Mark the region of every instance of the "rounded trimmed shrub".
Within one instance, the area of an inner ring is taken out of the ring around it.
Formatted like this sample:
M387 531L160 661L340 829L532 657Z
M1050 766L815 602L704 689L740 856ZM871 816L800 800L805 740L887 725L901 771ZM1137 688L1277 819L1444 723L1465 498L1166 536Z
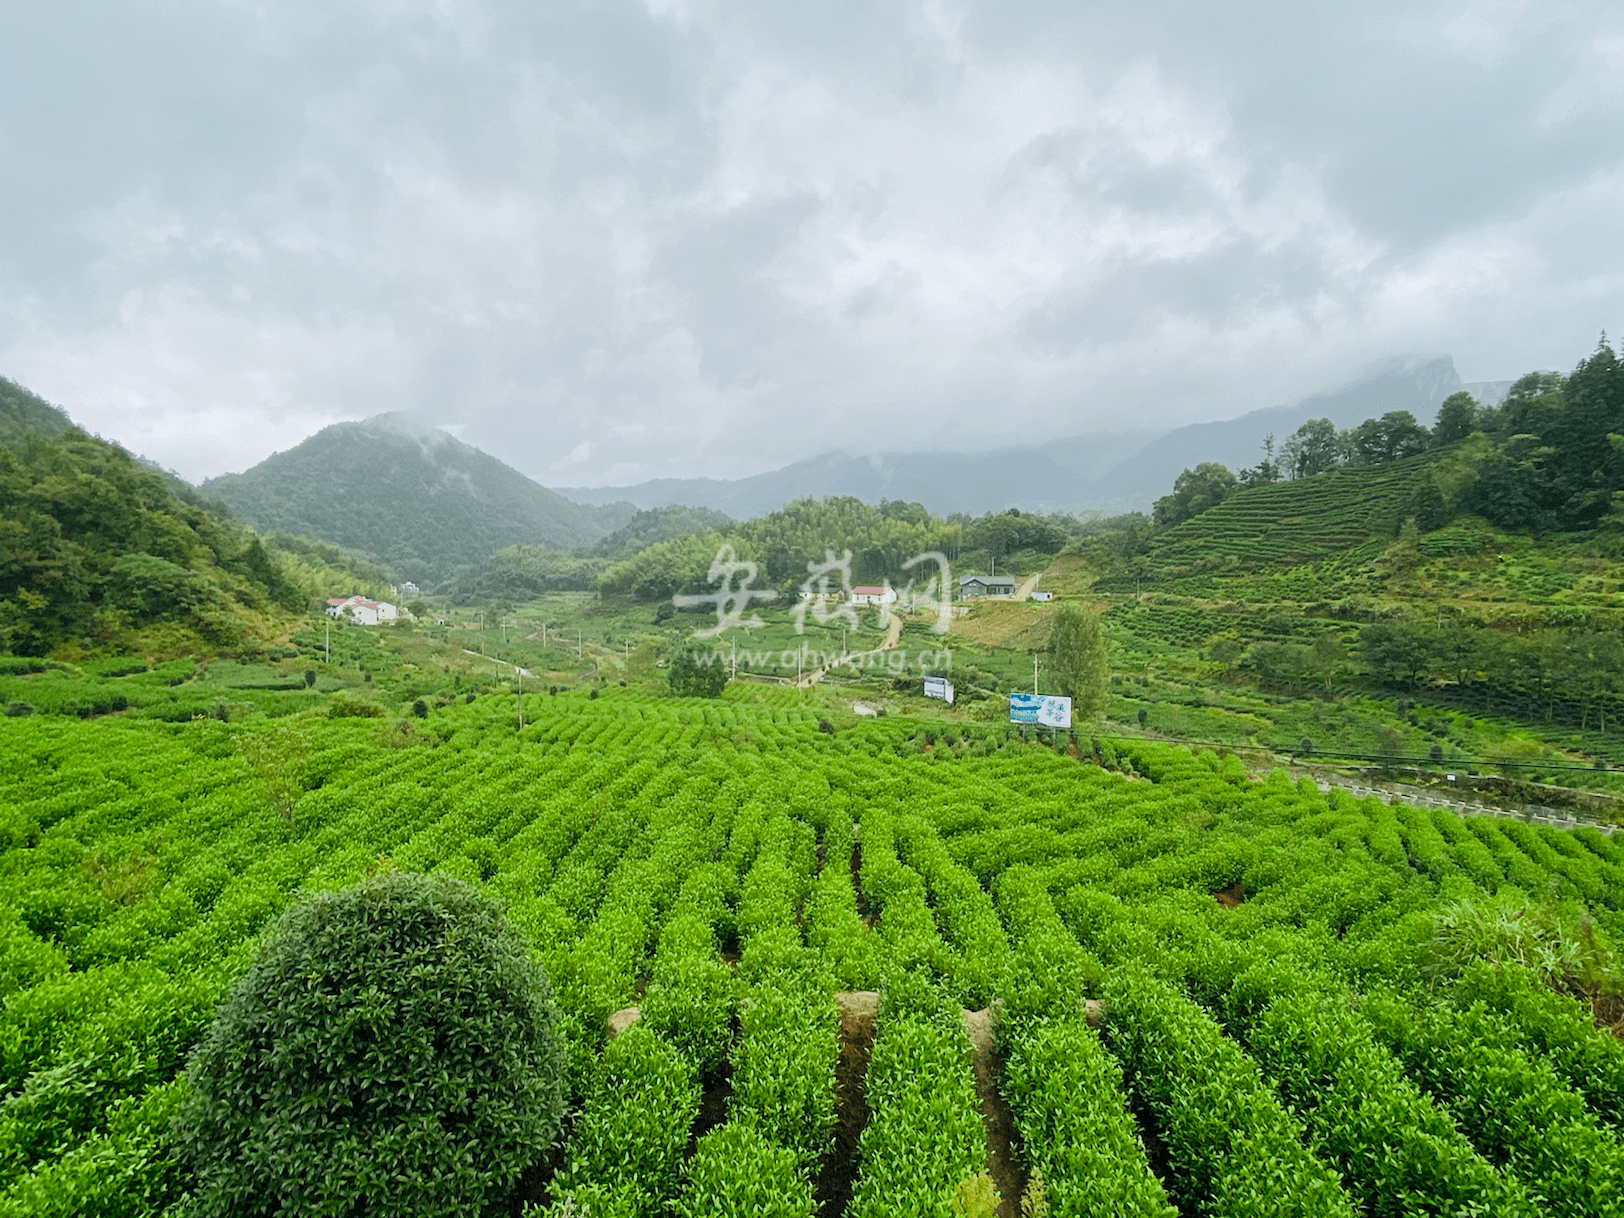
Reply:
M562 1117L564 1062L550 986L497 905L463 882L444 876L385 874L351 889L308 897L282 916L245 975L233 986L188 1065L189 1095L174 1121L174 1137L196 1173L195 1213L210 1215L348 1216L493 1215L506 1212L522 1171L548 1151Z

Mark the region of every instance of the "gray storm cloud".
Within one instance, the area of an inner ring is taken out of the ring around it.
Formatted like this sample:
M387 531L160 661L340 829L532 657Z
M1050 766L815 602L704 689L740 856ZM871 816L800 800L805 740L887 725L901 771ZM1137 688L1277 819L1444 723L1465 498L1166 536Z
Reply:
M1614 4L1376 3L1338 11L1300 4L711 4L211 3L172 3L9 5L0 10L0 176L0 371L66 405L84 423L195 478L246 466L331 421L408 408L552 484L749 473L825 449L959 448L1223 417L1305 392L1398 350L1449 350L1468 380L1572 364L1604 325L1624 326L1624 15Z

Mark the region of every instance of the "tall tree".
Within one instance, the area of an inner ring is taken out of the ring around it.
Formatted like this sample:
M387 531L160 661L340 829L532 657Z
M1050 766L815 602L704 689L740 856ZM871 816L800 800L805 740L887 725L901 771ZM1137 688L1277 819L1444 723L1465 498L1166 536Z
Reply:
M1358 644L1362 657L1378 680L1389 683L1405 682L1413 688L1418 687L1437 655L1437 632L1430 626L1400 622L1378 622L1359 631Z
M1274 432L1266 435L1262 445L1263 456L1256 466L1246 468L1240 471L1239 480L1248 487L1276 482L1280 480L1282 462L1276 457Z
M719 652L707 651L702 654L683 646L672 659L667 674L667 684L674 695L685 697L719 697L729 681L729 671L726 660Z
M1104 629L1100 616L1086 607L1073 603L1061 604L1056 613L1049 644L1050 673L1061 694L1072 699L1074 722L1088 722L1101 718L1106 708L1109 689L1109 662Z
M1239 482L1228 468L1217 462L1202 462L1193 469L1185 469L1175 481L1172 493L1155 501L1153 512L1154 523L1159 527L1169 527L1199 514L1221 502L1237 489Z
M1459 391L1446 398L1440 406L1433 431L1433 442L1438 445L1450 444L1466 438L1477 428L1479 407L1475 398L1467 391Z
M1307 420L1283 445L1281 459L1293 478L1304 478L1326 471L1338 464L1340 457L1337 429L1328 417Z
M1624 487L1624 458L1609 441L1609 435L1624 432L1624 365L1605 342L1605 336L1595 352L1576 367L1565 383L1563 406L1540 435L1554 450L1550 463L1553 480L1553 504L1564 528L1592 526L1610 509L1612 492Z
M1383 464L1425 451L1430 444L1430 433L1416 421L1410 411L1389 411L1379 418L1367 419L1348 433L1351 461L1357 464Z

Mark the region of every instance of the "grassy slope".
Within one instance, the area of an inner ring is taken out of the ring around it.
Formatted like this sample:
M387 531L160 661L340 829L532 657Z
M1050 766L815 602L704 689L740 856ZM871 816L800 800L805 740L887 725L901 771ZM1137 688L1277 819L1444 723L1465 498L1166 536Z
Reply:
M1376 467L1341 467L1305 480L1270 484L1242 490L1218 506L1159 535L1152 544L1150 560L1158 570L1291 566L1337 558L1391 538L1437 458L1430 454Z

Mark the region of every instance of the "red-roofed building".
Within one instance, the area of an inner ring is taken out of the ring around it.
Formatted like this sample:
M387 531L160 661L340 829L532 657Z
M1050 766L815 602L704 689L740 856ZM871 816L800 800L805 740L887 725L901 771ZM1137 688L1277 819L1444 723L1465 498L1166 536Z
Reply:
M326 613L336 619L346 617L361 625L375 625L395 621L398 617L398 607L386 602L375 601L359 596L353 596L346 598L328 598Z

